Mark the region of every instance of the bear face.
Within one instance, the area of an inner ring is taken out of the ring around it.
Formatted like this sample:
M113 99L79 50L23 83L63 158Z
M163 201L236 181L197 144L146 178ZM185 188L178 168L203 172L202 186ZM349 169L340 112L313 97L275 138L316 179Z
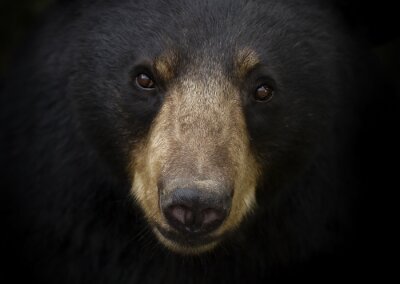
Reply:
M277 2L253 1L176 1L172 3L157 2L147 5L122 2L113 7L99 8L93 13L89 13L78 25L87 26L86 22L98 24L81 32L73 49L72 78L70 84L72 102L85 134L115 171L129 177L132 193L158 239L171 250L186 254L196 254L213 249L228 234L240 227L244 219L257 209L257 195L262 194L273 200L275 194L304 170L318 149L324 134L331 130L331 116L340 90L335 83L339 80L338 51L342 43L340 37L328 31L331 23L314 15L314 10L301 9L289 1Z

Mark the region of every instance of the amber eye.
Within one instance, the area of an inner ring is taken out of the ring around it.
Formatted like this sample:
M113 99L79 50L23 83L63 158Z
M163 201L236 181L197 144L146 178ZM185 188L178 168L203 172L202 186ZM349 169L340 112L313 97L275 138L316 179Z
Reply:
M256 89L254 96L255 100L261 102L266 102L272 99L274 93L272 88L265 84L260 86Z
M136 76L136 83L140 88L147 89L154 89L155 85L154 81L147 75L143 73L142 73Z

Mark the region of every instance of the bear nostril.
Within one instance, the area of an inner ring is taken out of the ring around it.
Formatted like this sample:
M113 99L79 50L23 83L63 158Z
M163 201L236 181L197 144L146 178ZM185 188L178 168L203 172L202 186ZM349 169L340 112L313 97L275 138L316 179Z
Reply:
M202 220L202 224L205 226L211 225L220 222L222 222L225 216L223 215L226 215L222 212L218 210L210 208L209 208L202 211L203 218Z
M193 224L194 219L194 215L192 211L193 210L191 210L185 206L179 205L175 205L177 206L170 206L168 209L170 217L170 219L173 219L178 222L186 226L189 226Z

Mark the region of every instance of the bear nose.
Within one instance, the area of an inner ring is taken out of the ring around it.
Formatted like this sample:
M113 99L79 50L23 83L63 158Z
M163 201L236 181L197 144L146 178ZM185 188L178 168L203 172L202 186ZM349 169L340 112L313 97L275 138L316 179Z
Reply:
M165 198L161 200L162 211L170 226L182 233L208 233L216 229L222 224L226 217L230 208L231 198L228 194L209 192L198 189L188 189L175 189Z

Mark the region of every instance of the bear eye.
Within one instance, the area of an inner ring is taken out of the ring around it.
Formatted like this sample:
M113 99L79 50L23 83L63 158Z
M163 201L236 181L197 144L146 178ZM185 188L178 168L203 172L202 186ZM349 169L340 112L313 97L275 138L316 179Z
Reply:
M267 102L271 100L273 96L273 89L269 86L265 84L258 87L255 92L254 95L255 100L261 102Z
M136 76L136 82L137 86L138 86L143 89L154 89L155 87L155 82L146 74L142 73Z

